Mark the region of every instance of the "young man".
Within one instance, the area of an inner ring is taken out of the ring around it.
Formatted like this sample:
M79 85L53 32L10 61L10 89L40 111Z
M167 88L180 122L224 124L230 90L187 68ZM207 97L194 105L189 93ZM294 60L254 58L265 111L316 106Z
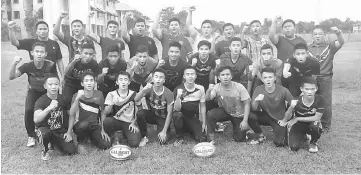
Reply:
M72 21L71 24L71 34L64 33L60 31L61 23L62 19L68 16L68 12L63 11L59 16L59 17L56 24L55 25L53 33L54 33L62 43L68 47L69 55L69 63L71 63L74 58L76 54L80 55L80 48L83 44L87 44L87 43L91 44L94 42L90 39L85 37L84 32L83 23L82 21L77 19Z
M296 151L300 148L306 134L310 134L311 138L309 146L309 152L314 153L318 152L317 142L320 138L322 133L322 125L320 121L325 110L327 106L327 102L323 96L315 94L318 88L316 79L312 77L305 77L302 84L301 89L303 93L298 99L296 106L292 106L288 109L288 113L286 121L292 117L292 111L294 111L294 118L287 122L288 128L288 144L291 150Z
M94 60L95 54L95 49L93 44L83 44L81 48L81 54L74 59L67 67L65 73L64 80L63 95L66 99L66 103L70 103L73 96L77 91L83 89L81 85L81 77L82 73L86 71L91 72L96 75L97 75L99 70L98 65L98 63Z
M317 81L319 86L318 93L324 96L328 105L328 107L322 117L321 121L325 132L328 132L331 126L332 112L332 84L333 68L333 64L334 56L337 52L343 45L345 42L341 31L336 27L331 27L331 31L337 35L337 40L329 43L325 42L325 35L326 37L324 30L320 26L316 26L313 31L313 43L309 47L309 54L313 57L317 59L320 64L320 76L317 77Z
M188 55L192 53L193 51L191 45L189 41L185 36L181 34L180 27L180 20L177 18L171 18L169 21L169 33L167 33L159 28L159 23L161 15L165 13L165 9L162 9L157 15L155 21L152 26L152 30L153 36L154 36L161 42L163 50L162 53L162 58L167 56L169 51L169 47L168 47L172 42L176 41L180 43L181 43L182 48L180 53L180 57L184 60L186 60Z
M157 66L157 62L149 56L149 50L147 46L145 45L140 45L139 47L138 45L136 56L135 56L128 61L127 72L130 74L131 78L131 83L129 89L133 90L134 91L139 92L140 88L141 85L145 86L147 83L151 81L152 73L156 68Z
M230 52L230 41L234 36L234 28L233 24L229 23L227 23L223 25L223 32L224 38L223 40L218 42L219 43L215 43L218 38L219 37L215 37L212 43L212 48L211 53L213 53L218 57L219 57L227 52Z
M238 83L232 81L232 71L230 67L226 66L224 67L220 67L217 71L217 76L220 82L214 86L210 86L206 93L206 101L212 100L216 98L218 102L219 108L215 108L208 111L207 116L207 129L211 142L215 142L215 134L214 134L217 121L218 122L227 121L231 121L233 125L233 139L237 142L245 141L246 137L246 133L249 128L248 122L254 127L256 123L255 119L249 118L250 110L250 97L247 91L242 84Z
M281 81L283 69L282 61L274 57L273 48L270 44L264 44L260 49L260 59L256 60L257 61L253 63L253 68L251 76L252 74L252 90L253 90L258 86L264 84L262 80L262 75L261 73L262 69L267 68L271 68L275 70L275 83L278 85L282 85Z
M147 123L157 125L157 134L160 144L165 144L169 140L170 132L170 124L172 119L173 107L174 100L173 93L167 87L163 86L166 78L166 72L161 69L156 69L153 74L153 85L149 83L141 90L135 99L136 102L138 102L145 96L148 107L149 110L139 110L137 113L137 120L138 124L141 134L142 139L139 146L144 146L148 142L147 133Z
M261 58L261 47L266 44L271 44L271 42L269 40L262 37L262 26L260 21L258 20L252 20L250 24L250 35L248 36L244 36L244 32L245 32L247 28L244 29L242 33L244 37L243 39L244 43L243 47L241 47L246 49L246 55L254 62L256 62L260 60Z
M262 132L260 125L267 125L272 127L274 135L274 142L276 146L283 146L285 142L286 131L286 124L287 120L285 120L286 108L286 101L289 105L293 99L292 95L287 89L280 85L275 84L276 78L276 73L274 68L267 67L262 69L261 78L264 84L256 87L255 91L252 97L252 101L251 105L252 109L251 117L257 119L256 126L251 126L256 134L258 135L258 138L252 141L251 140L251 144L257 144L265 141L265 137Z
M56 68L54 62L45 59L46 55L47 57L46 47L44 43L36 42L32 47L31 55L33 56L33 60L31 62L25 63L16 70L16 67L22 59L20 57L16 56L13 63L11 65L9 75L9 81L19 77L25 73L28 75L28 81L29 83L25 103L25 115L24 113L25 126L28 136L28 140L27 147L35 146L35 134L34 111L34 106L37 99L46 93L44 86L45 81L47 76L51 73L53 74L57 74Z
M195 52L199 50L198 46L199 42L205 40L209 42L210 43L212 43L214 36L213 38L212 31L212 22L209 20L204 20L201 25L201 32L200 34L192 24L192 13L197 9L194 7L190 7L188 10L188 15L186 21L186 26L190 36L192 40L193 50Z
M175 98L174 106L173 119L177 135L177 139L174 146L184 143L184 133L189 131L197 142L201 142L206 141L206 137L204 133L206 132L206 115L205 92L204 87L195 83L196 76L196 70L193 66L188 66L184 71L184 76L185 82L176 88L173 93Z
M220 61L220 67L228 66L231 68L232 72L232 81L234 81L240 83L245 87L246 87L249 93L251 93L251 87L252 85L250 80L249 82L249 76L248 78L249 73L251 73L248 66L252 65L252 61L245 55L241 53L241 48L242 44L241 39L237 37L233 37L230 41L230 45L229 48L231 52L226 53L220 56L221 63Z
M188 65L188 63L182 59L180 59L181 57L181 49L182 47L180 43L176 41L173 42L169 44L168 57L161 59L158 64L158 68L161 68L166 71L166 77L164 85L166 87L172 91L178 86L182 83L184 70Z
M116 84L116 80L118 73L122 71L126 71L127 67L127 63L123 60L121 59L121 55L120 48L116 45L112 45L107 48L107 59L100 61L99 66L99 70L98 72L100 73L97 78L98 88L103 94L105 98L109 92L117 89L118 85Z
M17 24L13 21L8 22L9 32L9 37L12 45L16 46L18 50L24 50L28 51L30 59L32 61L34 57L32 53L33 49L33 45L38 42L43 43L45 46L45 52L47 53L45 59L52 61L58 67L59 71L60 80L62 80L64 75L64 65L63 63L61 51L59 45L56 41L49 39L49 28L47 23L43 21L40 21L36 23L35 27L36 31L36 36L38 36L34 39L27 39L17 40L15 34L14 28Z
M157 63L158 61L158 52L157 48L153 39L145 35L146 29L145 25L145 20L141 18L137 19L135 22L133 33L135 35L129 34L128 29L128 21L132 13L128 12L127 12L124 17L123 21L121 25L121 35L124 41L128 44L130 53L130 58L132 58L136 55L137 51L137 49L140 45L144 45L148 47L150 57L151 56Z
M277 28L277 24L282 22L282 18L278 16L276 17L275 17L269 30L268 36L269 36L270 41L276 46L277 50L277 58L281 60L282 62L286 62L287 59L291 57L293 53L293 49L295 45L301 43L306 44L306 41L302 38L298 36L295 35L296 29L296 25L294 21L290 19L285 20L282 24L282 30L284 35L278 35L276 34Z
M135 102L135 98L137 93L133 91L128 89L130 82L130 74L124 71L120 71L116 78L116 82L119 87L117 90L110 92L107 96L105 100L105 108L101 115L102 127L101 134L111 141L116 131L122 130L127 142L130 147L138 147L140 142L141 137L137 123L136 112L137 110ZM111 113L111 118L106 116Z
M100 116L99 116L104 109L104 97L100 91L94 90L95 84L95 75L90 72L84 72L81 77L81 84L84 89L79 91L73 96L72 103L70 110L70 116L75 118L75 122L73 126L71 125L68 127L73 127L74 132L77 136L78 143L84 142L88 137L94 145L100 149L108 149L111 145L109 138L104 134L103 129L99 121ZM79 143L78 149L84 149ZM78 114L78 118L74 117Z
M117 37L119 25L117 21L111 20L107 22L107 27L106 31L107 33L107 37L105 37L99 36L93 33L88 34L87 36L100 45L102 53L102 60L106 59L107 58L107 54L106 52L107 48L111 45L118 45L119 49L120 47L120 52L122 52L121 58L124 59L124 52L123 54L125 47L124 42L119 38Z
M77 150L75 145L72 140L72 128L69 126L67 130L65 126L64 119L65 115L68 115L70 105L65 103L64 97L60 94L58 92L60 85L60 81L56 75L51 75L47 77L44 87L48 92L42 96L36 101L34 109L34 121L37 127L36 131L40 144L42 144L43 148L41 156L41 160L49 160L50 158L48 145L50 142L60 149L60 151L68 155L74 154ZM69 123L73 123L75 118L71 117L69 120Z
M288 87L292 95L295 97L299 96L301 93L300 86L301 88L301 81L303 77L310 76L316 76L320 74L320 66L319 62L315 59L311 57L308 56L308 49L306 44L300 43L295 45L293 57L289 58L285 64L284 65L283 74L284 78L289 78L289 87Z

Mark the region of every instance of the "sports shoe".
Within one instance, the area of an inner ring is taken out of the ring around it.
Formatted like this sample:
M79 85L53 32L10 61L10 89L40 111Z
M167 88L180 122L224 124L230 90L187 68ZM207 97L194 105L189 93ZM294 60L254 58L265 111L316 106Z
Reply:
M87 151L83 145L78 144L78 149L77 150L79 154L86 154L87 152Z
M42 151L41 155L41 159L44 161L46 161L50 159L51 158L49 153L47 152Z
M317 144L310 144L309 147L309 152L313 153L317 153L318 152L318 148Z
M173 144L173 146L177 147L178 146L182 145L184 143L184 139L180 138L176 140Z
M143 147L144 146L148 143L146 142L149 142L148 138L146 136L142 138L139 144L139 147Z
M225 129L226 127L227 126L222 123L218 122L216 123L216 127L215 131L218 132L223 132Z
M32 147L36 145L36 141L34 137L29 137L28 140L27 145L28 147Z
M260 135L258 139L251 140L250 143L252 145L253 145L259 144L265 142L266 138L263 134L261 137Z

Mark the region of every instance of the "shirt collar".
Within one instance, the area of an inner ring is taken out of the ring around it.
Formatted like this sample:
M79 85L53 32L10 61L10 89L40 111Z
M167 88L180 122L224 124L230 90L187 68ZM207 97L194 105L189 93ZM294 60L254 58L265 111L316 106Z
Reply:
M325 47L329 44L327 42L323 42L319 44L316 44L314 41L311 45L310 43L310 47Z

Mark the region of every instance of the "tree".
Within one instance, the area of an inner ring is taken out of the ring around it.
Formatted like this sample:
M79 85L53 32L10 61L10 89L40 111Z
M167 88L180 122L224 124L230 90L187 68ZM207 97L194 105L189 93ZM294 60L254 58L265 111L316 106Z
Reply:
M24 24L25 26L28 38L34 37L33 36L33 32L35 24L36 23L33 14L33 1L31 0L26 0L23 2L23 6L25 14Z

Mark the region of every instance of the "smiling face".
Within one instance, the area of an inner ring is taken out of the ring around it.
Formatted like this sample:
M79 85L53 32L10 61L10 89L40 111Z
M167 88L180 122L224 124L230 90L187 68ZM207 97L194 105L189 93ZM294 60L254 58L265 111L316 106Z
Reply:
M170 47L168 52L170 60L173 60L174 61L179 59L181 54L180 49L177 47L174 46Z
M47 79L44 85L44 87L47 91L47 93L52 95L56 95L58 94L59 86L60 88L60 83L59 79L54 77L51 77Z
M186 83L190 83L188 84L194 83L194 82L196 78L196 71L193 69L186 69L184 72L183 78L185 79Z
M81 83L81 84L84 88L84 89L89 91L94 89L95 83L94 77L90 75L86 75Z
M124 89L122 90L126 89L124 90L128 89L129 83L130 85L130 80L128 76L126 75L119 75L117 79L116 83L119 87L119 89Z

